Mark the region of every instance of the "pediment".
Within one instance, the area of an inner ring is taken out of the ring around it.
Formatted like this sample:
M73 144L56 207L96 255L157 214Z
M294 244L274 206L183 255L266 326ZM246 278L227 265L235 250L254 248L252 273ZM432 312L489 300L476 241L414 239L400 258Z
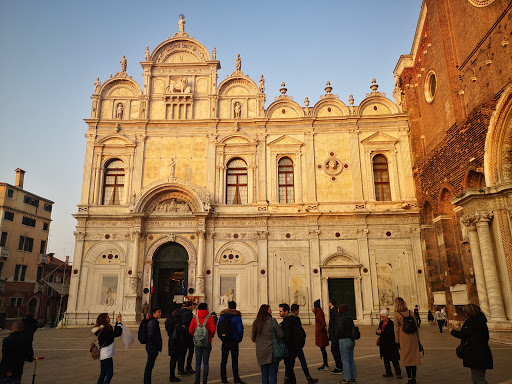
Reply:
M344 253L337 252L326 259L321 266L323 268L335 268L339 267L350 268L360 268L362 265L355 260L355 259L348 255Z
M393 145L397 143L398 143L398 139L396 138L381 132L378 132L361 141L361 143L366 145L370 144L375 145Z
M285 135L282 136L274 140L267 145L270 147L284 146L291 147L299 147L303 145L304 144L300 141L292 137Z

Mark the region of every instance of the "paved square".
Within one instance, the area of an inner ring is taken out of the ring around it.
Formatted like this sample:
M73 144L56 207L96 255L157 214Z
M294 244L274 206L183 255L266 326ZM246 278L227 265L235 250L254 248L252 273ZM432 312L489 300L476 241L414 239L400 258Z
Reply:
M87 349L93 338L91 328L84 329L41 329L36 332L34 340L35 355L47 357L38 364L36 375L36 384L55 383L96 383L99 373L99 362L91 359ZM426 324L421 327L421 339L425 349L425 355L419 368L417 380L419 384L428 383L470 383L470 372L454 354L458 341L446 332L439 334L437 327ZM360 326L362 337L356 342L355 355L359 383L406 383L407 379L383 378L384 368L376 344L375 326ZM119 339L116 339L116 354L114 358L114 375L112 383L142 383L146 357L144 347L136 341L129 349L125 349ZM495 369L488 371L487 378L489 383L501 383L512 378L512 345L492 342L491 346ZM240 373L243 380L251 384L261 383L259 366L256 361L254 344L250 339L250 326L246 326L246 335L240 347ZM316 369L322 362L320 350L314 344L314 326L305 326L308 336L305 348L305 354L313 377L320 379L319 383L336 384L344 377L326 372L320 372ZM162 327L164 349L157 359L153 374L153 383L169 383L169 358L167 354L167 335ZM220 340L215 336L210 361L209 383L220 383ZM22 384L28 384L32 382L33 363L26 363ZM298 383L307 383L297 360L296 369ZM280 363L278 383L283 383L284 364ZM194 376L181 377L184 384L193 384ZM229 359L228 364L228 381L232 384L231 363ZM333 368L332 357L329 352L330 367ZM136 339L136 328L130 328L132 332ZM3 331L0 336L5 337L8 333ZM402 365L403 375L405 370Z

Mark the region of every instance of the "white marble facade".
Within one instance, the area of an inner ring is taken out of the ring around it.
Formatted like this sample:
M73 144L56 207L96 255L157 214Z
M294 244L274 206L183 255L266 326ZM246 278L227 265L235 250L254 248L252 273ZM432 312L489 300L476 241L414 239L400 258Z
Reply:
M207 302L212 310L220 311L231 297L237 301L246 321L253 319L260 305L267 302L275 308L281 301L303 305L302 317L307 319L316 298L327 304L330 279L352 279L357 321L369 325L398 294L412 305L428 308L421 246L418 208L415 200L410 159L407 116L372 83L369 95L357 106L351 96L348 107L333 92L328 82L325 93L313 107L298 105L288 94L284 82L279 95L267 108L263 75L257 84L243 72L241 59L234 60L235 71L218 85L216 76L221 63L199 43L182 30L144 56L142 88L126 73L127 61L121 62L121 71L105 82L95 82L91 117L85 120L88 125L82 194L78 207L75 250L67 315L69 324L83 324L101 312L120 312L126 320L136 320L140 303L153 298L144 290L150 288L155 256L165 244L179 243L188 253L186 288ZM382 199L376 189L375 156L383 159L389 180L384 183L388 198ZM232 187L234 167L241 172L238 192ZM284 186L282 168L291 172Z

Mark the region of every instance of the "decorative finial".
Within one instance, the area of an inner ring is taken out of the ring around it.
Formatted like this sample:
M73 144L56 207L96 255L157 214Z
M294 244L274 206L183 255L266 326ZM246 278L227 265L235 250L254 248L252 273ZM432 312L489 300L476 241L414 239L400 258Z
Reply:
M185 26L186 22L185 21L184 16L185 15L181 14L179 15L180 19L178 23L179 31L181 33L185 33Z
M238 54L236 60L236 69L237 71L241 71L242 61L241 56L240 58L240 54Z
M310 103L309 99L307 96L304 101L305 106L308 107L309 107Z
M282 82L281 85L280 91L282 95L285 95L287 91L287 88L285 86L285 82Z
M332 89L330 81L327 81L326 85L325 90L327 94L330 94L333 88Z
M349 95L349 103L352 107L354 104L354 100L353 95Z
M149 45L146 46L145 55L145 62L149 62L150 58L150 56Z
M125 55L123 55L123 57L121 61L120 60L121 68L121 72L126 73L127 65L127 58L126 60Z
M371 84L370 89L374 92L376 92L379 86L377 85L376 80L374 77L372 80L372 86Z

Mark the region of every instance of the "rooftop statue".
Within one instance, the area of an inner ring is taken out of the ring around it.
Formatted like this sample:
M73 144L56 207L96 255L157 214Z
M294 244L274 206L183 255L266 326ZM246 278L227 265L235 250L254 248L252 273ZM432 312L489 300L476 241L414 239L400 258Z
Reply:
M263 76L263 74L262 74L259 80L259 89L261 93L265 93L265 80Z
M178 23L179 31L181 33L185 33L185 26L186 20L185 22L184 15L182 14L180 14L180 19Z
M237 71L241 71L242 61L240 55L239 53L236 59L236 69Z
M121 66L121 70L122 72L126 72L127 66L127 58L126 60L125 55L123 55L123 57L121 61L120 62Z
M149 47L147 44L145 54L145 62L149 62L150 58L150 54Z
M212 59L215 60L216 60L216 47L214 47L212 51Z
M95 88L94 89L94 94L99 94L99 90L100 90L101 83L99 79L99 77L97 77L97 79L94 83Z

